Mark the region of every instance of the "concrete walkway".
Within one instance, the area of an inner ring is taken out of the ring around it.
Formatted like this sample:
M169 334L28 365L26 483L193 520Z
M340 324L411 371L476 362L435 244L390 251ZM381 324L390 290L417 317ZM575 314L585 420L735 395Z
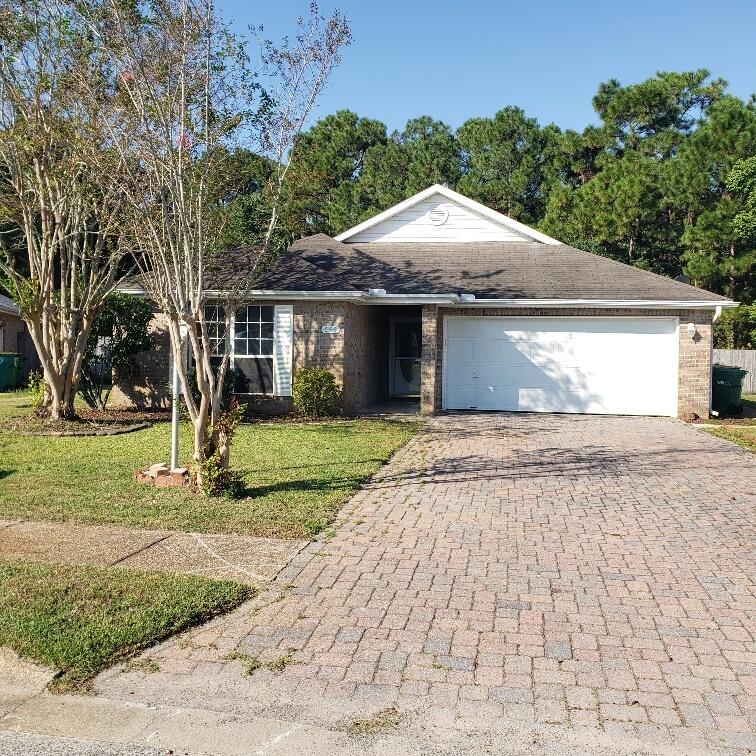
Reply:
M285 540L237 535L194 533L58 523L0 520L0 559L24 559L52 563L78 563L195 574L218 579L231 579L243 583L257 585L270 581L307 542L298 540Z

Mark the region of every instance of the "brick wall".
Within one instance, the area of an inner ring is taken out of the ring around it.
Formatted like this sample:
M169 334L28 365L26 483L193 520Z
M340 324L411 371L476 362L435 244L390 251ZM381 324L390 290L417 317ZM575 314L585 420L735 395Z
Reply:
M388 329L384 321L386 308L368 307L345 302L282 302L276 304L293 304L293 374L305 367L326 369L333 373L343 391L344 409L348 411L379 401L384 391L388 344L382 333ZM169 354L170 349L165 317L157 313L150 327L158 339L154 349L136 356L134 377L115 386L111 394L110 406L127 407L168 406L170 402L167 394ZM254 413L278 413L291 411L293 405L291 398L262 395L243 395L243 399ZM340 330L337 334L322 333L322 325L338 325Z
M135 408L144 409L170 407L169 384L170 380L169 371L170 340L168 332L167 319L162 313L156 313L151 321L149 329L155 340L152 349L141 353L135 357L131 374L114 385L109 398L109 406L116 408Z
M700 417L708 417L710 404L712 336L712 311L684 310L637 310L573 309L569 310L549 308L512 309L500 308L437 308L423 306L423 385L422 412L440 411L442 403L441 383L443 350L443 317L451 315L474 316L533 316L556 317L581 316L623 317L675 317L679 319L678 337L679 343L678 401L678 417L687 418L694 414ZM696 323L696 337L692 340L687 331L688 322Z
M0 325L1 323L4 336L2 350L8 352L20 352L19 345L19 334L25 333L25 325L20 316L10 313L0 312Z
M426 414L432 414L441 408L441 354L443 346L443 335L439 336L439 331L442 326L442 319L439 315L439 307L435 305L423 305L421 325L422 332L421 371L421 413Z

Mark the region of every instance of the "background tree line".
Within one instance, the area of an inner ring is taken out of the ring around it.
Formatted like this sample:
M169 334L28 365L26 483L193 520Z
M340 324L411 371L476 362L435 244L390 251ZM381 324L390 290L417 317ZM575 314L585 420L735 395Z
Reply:
M297 137L278 230L281 241L320 232L335 235L436 182L443 184L574 246L667 276L687 275L692 283L739 300L747 305L725 314L716 334L720 346L756 347L756 227L754 205L756 193L756 100L744 101L726 92L726 82L700 70L691 72L662 72L644 82L624 86L614 79L601 84L592 102L600 122L579 132L540 124L517 107L507 106L491 117L472 117L456 130L428 115L411 119L402 130L389 133L384 123L344 110L325 117ZM230 200L226 244L237 247L263 235L262 220L268 217L264 192L270 164L251 153L235 154L238 171L250 178L243 190Z

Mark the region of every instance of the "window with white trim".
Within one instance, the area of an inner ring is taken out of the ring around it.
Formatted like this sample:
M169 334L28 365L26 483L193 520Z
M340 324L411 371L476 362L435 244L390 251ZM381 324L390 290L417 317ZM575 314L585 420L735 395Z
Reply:
M274 390L273 364L274 358L274 305L246 305L236 309L234 325L234 341L233 345L234 363L237 373L235 389L237 393L262 394L272 394Z
M205 329L211 350L211 355L222 357L225 347L225 343L226 327L224 306L213 304L209 304L204 307Z
M235 318L234 339L234 356L255 357L273 357L274 325L274 306L248 305L237 309Z

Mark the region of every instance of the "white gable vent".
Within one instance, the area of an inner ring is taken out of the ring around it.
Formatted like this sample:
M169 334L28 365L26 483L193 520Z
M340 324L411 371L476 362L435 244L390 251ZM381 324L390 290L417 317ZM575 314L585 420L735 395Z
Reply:
M447 222L449 215L448 209L441 207L431 208L428 214L430 223L436 226L442 226Z

